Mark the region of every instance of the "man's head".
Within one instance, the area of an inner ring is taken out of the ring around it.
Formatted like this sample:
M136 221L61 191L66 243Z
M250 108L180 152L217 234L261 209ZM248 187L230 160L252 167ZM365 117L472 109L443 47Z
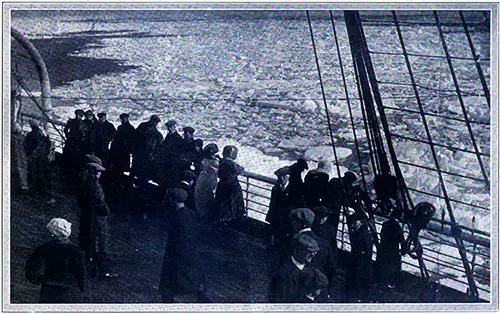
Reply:
M350 187L355 181L356 183L357 178L358 178L357 174L352 171L348 171L344 173L343 180L344 186Z
M121 113L119 117L122 124L124 124L128 122L129 120L129 114L127 113Z
M194 146L197 152L201 152L203 147L203 140L199 139L195 139L197 140L194 140Z
M102 123L106 121L107 117L107 114L105 112L101 112L97 115L99 122L101 122Z
M297 232L305 228L309 228L313 225L315 217L315 216L314 212L307 208L298 208L292 210L289 215L291 223L292 223L293 232Z
M235 146L231 145L228 145L223 148L223 158L230 160L236 160L238 155L238 150Z
M278 181L279 184L284 186L287 184L290 177L290 174L291 172L289 167L282 167L274 172L274 173L277 177Z
M183 189L177 188L173 188L168 190L167 195L168 201L170 205L176 208L181 207L182 207L184 203L188 197L188 192Z
M88 120L94 120L95 117L93 111L91 110L87 110L85 113L85 119Z
M73 113L75 113L75 117L80 120L82 120L84 118L85 114L85 113L82 109L78 109Z
M170 120L164 125L166 125L168 132L168 133L172 133L176 131L177 123L175 120Z
M209 158L215 156L215 155L219 150L218 146L214 143L209 143L211 144L206 145L204 149L203 148L203 153L205 158Z
M105 171L105 168L101 165L97 163L93 162L89 163L85 166L85 168L90 173L88 174L95 175L98 179L101 175L102 171Z
M188 127L184 127L183 130L184 134L183 135L185 139L192 140L194 135L195 129L189 126Z
M151 124L155 127L160 123L161 119L156 115L152 115L149 121L150 121Z
M317 241L310 236L306 234L299 234L294 238L292 251L292 255L299 263L303 264L310 263L315 255L319 251L319 247Z

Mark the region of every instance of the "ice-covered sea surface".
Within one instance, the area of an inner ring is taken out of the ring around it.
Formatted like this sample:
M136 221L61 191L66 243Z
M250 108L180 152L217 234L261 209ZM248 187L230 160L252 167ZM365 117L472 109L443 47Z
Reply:
M221 146L232 142L240 148L239 161L247 170L269 176L278 168L302 156L311 161L311 168L322 157L334 162L332 145L326 115L328 111L340 169L360 170L353 129L359 144L362 167L369 177L373 175L360 107L345 24L339 12L334 22L351 105L349 111L332 24L327 12L316 11L310 15L326 99L324 104L306 12L221 11L12 11L12 25L32 40L47 61L53 84L54 117L67 121L75 108L107 110L109 120L117 124L119 113L130 112L134 126L156 113L164 121L175 118L181 126L191 125L196 128L196 135L207 143L216 142ZM484 177L474 147L467 125L463 120L465 108L480 153L490 154L490 113L474 62L462 59L471 57L470 47L462 28L453 25L443 26L445 41L452 57L452 62L464 100L464 109L460 104L436 26L428 25L405 25L401 26L424 111L446 117L426 116L432 140L442 145L435 148L441 169L462 176L444 175L446 190L452 202L457 220L463 224L471 226L471 217L475 217L476 227L488 231L490 226L489 211L489 189L481 181ZM405 137L393 139L407 185L413 189L437 195L443 194L429 146L411 139L428 140L420 114L395 109L419 110L404 59L395 26L375 26L365 22L365 32L384 103L391 133ZM470 26L471 37L488 85L491 71L489 61L490 31L481 26ZM443 199L412 191L415 202L427 200L441 208L446 207ZM409 20L426 19L433 22L432 12L417 12ZM444 21L459 23L459 15L439 12ZM483 15L466 11L466 19L473 24ZM490 161L488 156L481 155L484 172L489 175ZM361 12L364 20L374 17L368 12ZM420 54L438 56L424 59ZM332 175L338 175L335 166Z

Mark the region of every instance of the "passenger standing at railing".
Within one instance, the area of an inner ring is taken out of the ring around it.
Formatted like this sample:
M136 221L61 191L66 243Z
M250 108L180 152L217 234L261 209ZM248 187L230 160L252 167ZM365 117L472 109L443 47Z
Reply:
M167 128L168 132L159 149L157 161L158 169L160 177L159 182L161 187L166 191L167 188L173 186L177 181L180 173L179 158L182 151L183 143L183 138L177 131L177 122L174 120L170 120L165 124Z
M218 171L219 181L216 191L216 197L218 209L218 213L216 216L216 221L221 222L227 222L236 220L242 217L245 213L245 209L242 191L238 178L244 171L244 168L237 163L236 162L238 151L236 147L231 145L229 145L223 148L223 157Z
M195 185L195 203L197 212L202 220L211 220L213 216L213 211L216 207L215 198L215 193L217 185L217 174L219 167L219 157L216 155L219 150L216 144L210 143L203 150L204 157L201 163L201 171L199 176Z
M306 202L308 208L312 208L323 205L324 200L326 195L326 188L328 184L329 180L329 172L331 169L330 163L324 160L323 160L318 163L318 167L309 171L304 179L304 194Z
M49 156L51 147L51 143L49 139L42 131L37 120L30 120L31 131L27 135L24 142L24 146L28 161L28 179L29 187L40 194L42 196L50 196L51 181L49 177ZM50 203L54 202L54 200L50 199Z
M122 124L118 127L111 145L109 156L110 172L113 179L113 183L115 187L115 190L120 191L124 189L124 172L130 172L130 157L134 150L136 143L136 130L129 122L129 113L122 113L119 117Z
M299 158L296 163L293 164L289 167L291 172L290 177L288 188L288 194L291 204L292 209L297 208L301 208L306 206L304 195L304 183L302 179L302 174L304 171L309 169L306 160L302 158Z
M269 205L269 209L266 216L266 221L270 223L273 233L271 241L271 245L274 246L279 245L286 238L289 227L288 215L290 214L291 208L291 204L288 195L287 186L291 172L289 167L283 167L273 172L277 177L277 182L272 188L270 201Z
M21 125L17 121L19 107L20 95L17 90L11 90L11 127L12 125L11 134L11 172L12 176L13 190L17 190L28 191L27 164L26 154L23 146L24 138Z
M147 209L149 205L150 198L146 197L148 186L148 181L152 179L157 180L160 178L156 167L157 166L156 159L159 148L163 140L163 137L157 129L160 119L157 115L152 115L149 121L140 124L137 129L137 139L135 151L133 157L132 175L137 177L136 184L138 188L138 202L139 210L145 219L147 216Z
M96 124L96 118L92 110L87 110L85 113L85 120L83 120L84 126L84 153L87 154L94 154L94 148L93 143L94 139L93 136Z
M106 113L101 111L98 115L98 120L94 128L93 132L91 136L92 140L91 139L94 154L101 159L105 168L109 168L109 145L115 136L116 130L115 126L107 120Z
M65 167L70 179L75 180L79 170L82 166L82 160L84 153L84 146L85 128L83 119L84 117L84 111L78 108L75 112L75 118L69 119L64 128L64 132L66 139L64 147L63 152Z

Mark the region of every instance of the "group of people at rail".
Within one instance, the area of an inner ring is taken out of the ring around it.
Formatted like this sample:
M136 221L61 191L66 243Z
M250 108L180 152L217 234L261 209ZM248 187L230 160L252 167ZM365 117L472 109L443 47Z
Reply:
M117 129L106 119L106 113L99 113L97 120L90 111L75 110L75 118L69 120L64 129L66 140L63 153L64 167L70 179L75 182L79 209L79 246L70 243L71 223L61 218L54 218L46 226L54 240L37 247L26 263L26 277L31 283L41 284L40 303L79 303L88 277L111 278L118 276L113 270L108 254L110 240L109 223L110 212L105 191L120 191L124 173L129 171L134 179L138 198L147 193L150 179L158 183L168 215L168 234L159 287L164 302L173 302L175 296L190 294L199 302L205 302L206 274L196 265L200 262L194 244L200 219L206 222L229 222L240 219L245 213L243 197L238 177L245 170L236 162L238 150L233 146L224 147L221 159L218 155L218 146L212 142L204 147L202 141L194 139L194 128L185 126L183 137L177 131L177 123L171 120L166 123L168 134L164 139L157 129L160 119L155 115L135 129L130 123L128 114L120 114L121 125ZM402 247L404 239L400 221L402 211L394 209L383 226L379 241L370 216L371 199L356 183L358 176L349 170L340 178L329 178L329 161L320 161L315 169L310 170L306 160L299 158L296 162L275 172L277 179L272 191L266 220L273 230L271 245L280 251L271 275L269 301L277 303L317 302L336 302L338 275L344 272L348 294L361 295L370 290L376 276L389 287L393 287L401 270ZM31 122L32 130L25 140L26 154L43 148L43 158L48 160L51 144L35 122ZM351 250L347 263L342 266L337 240L341 212L346 216ZM377 243L377 261L372 265L373 245ZM134 160L130 169L130 154Z

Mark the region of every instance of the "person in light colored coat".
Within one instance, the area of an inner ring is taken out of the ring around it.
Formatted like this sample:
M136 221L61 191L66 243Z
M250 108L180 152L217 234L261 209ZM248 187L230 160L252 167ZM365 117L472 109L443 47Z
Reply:
M195 200L196 210L201 219L210 219L215 205L215 192L217 185L217 180L219 165L219 161L216 155L218 151L217 145L212 143L207 145L203 152L204 157L201 163L201 171L196 183L194 196Z

